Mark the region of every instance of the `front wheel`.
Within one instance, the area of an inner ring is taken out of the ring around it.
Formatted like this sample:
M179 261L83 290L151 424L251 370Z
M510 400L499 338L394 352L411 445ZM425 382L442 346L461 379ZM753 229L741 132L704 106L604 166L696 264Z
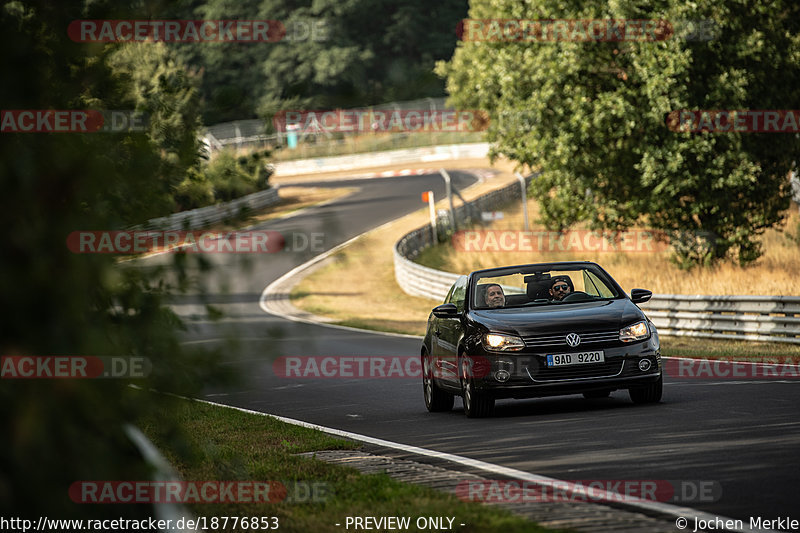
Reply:
M629 394L632 401L637 404L656 403L660 402L662 397L663 385L663 377L660 376L656 382L647 385L643 387L633 388L629 389Z
M433 375L432 366L430 358L427 354L423 354L422 358L423 374L423 386L424 398L426 407L429 412L443 412L451 410L454 404L454 395L441 390L436 384L433 379Z
M468 418L479 418L491 416L493 414L495 403L495 399L485 394L475 390L470 366L466 357L462 361L462 384L464 412Z

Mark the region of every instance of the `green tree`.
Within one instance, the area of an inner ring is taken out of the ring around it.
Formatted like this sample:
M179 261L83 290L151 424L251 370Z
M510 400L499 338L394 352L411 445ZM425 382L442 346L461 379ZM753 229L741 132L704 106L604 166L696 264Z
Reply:
M365 106L395 100L444 96L444 84L432 71L436 60L450 58L455 45L457 24L467 13L467 0L445 0L434 2L422 0L207 0L181 3L166 8L172 17L232 20L262 19L279 21L288 32L282 41L267 43L221 43L185 44L175 47L185 63L198 67L203 72L201 90L204 103L204 119L207 124L259 116L270 118L275 111L283 109Z
M2 133L0 145L0 220L6 240L0 270L0 286L6 311L0 338L0 355L81 355L145 357L152 362L152 374L135 382L141 387L192 395L215 378L219 369L212 354L184 350L177 337L182 324L163 302L178 283L167 284L159 273L120 267L112 256L73 254L65 244L71 231L116 229L137 223L159 212L167 200L162 177L165 141L157 141L145 133ZM0 389L0 488L0 514L4 516L114 517L152 514L152 510L134 506L91 506L74 504L67 495L71 484L80 480L148 479L149 474L123 431L123 425L137 420L139 414L171 399L131 389L127 380L3 380ZM68 39L66 28L74 18L132 18L133 6L121 14L120 3L92 2L89 10L82 0L48 1L31 0L5 3L0 9L0 41L4 49L2 69L14 76L0 87L3 109L131 109L131 82L108 65L116 46L79 44ZM175 256L177 278L187 280L185 257Z
M121 84L129 89L124 98L131 102L137 112L143 113L148 125L147 133L151 142L161 155L162 162L159 176L164 194L171 195L176 187L183 181L189 169L197 166L201 158L201 147L199 132L201 126L199 102L200 98L195 75L186 68L169 49L166 43L129 43L121 45L109 56L108 63Z
M502 153L526 167L541 167L542 175L531 185L531 193L542 202L542 219L551 229L562 229L584 220L594 229L619 230L641 223L665 231L672 238L678 261L687 266L733 256L742 264L755 260L761 253L758 235L781 220L789 203L786 174L793 168L799 141L797 135L768 133L695 133L670 131L664 119L674 110L759 109L793 109L800 100L800 37L798 29L800 6L793 1L719 0L697 4L671 0L645 3L631 0L618 0L587 5L577 1L534 0L523 4L512 0L472 0L470 18L569 19L661 19L673 22L675 34L664 40L645 42L460 42L451 62L437 66L440 74L446 76L448 89L457 107L486 109L492 120L488 136L495 142L494 153ZM714 20L709 37L687 34L689 20Z

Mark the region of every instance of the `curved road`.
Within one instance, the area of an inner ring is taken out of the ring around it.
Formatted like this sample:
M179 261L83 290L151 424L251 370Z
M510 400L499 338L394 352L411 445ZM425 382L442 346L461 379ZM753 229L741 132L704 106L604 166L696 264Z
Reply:
M797 382L746 382L667 378L663 403L652 406L633 406L624 391L615 392L610 399L590 401L573 397L498 402L494 419L466 419L459 400L451 413L428 414L424 407L419 379L287 379L274 375L272 363L278 356L395 355L416 357L421 343L416 339L357 332L288 321L265 314L259 307L259 297L265 286L322 250L302 250L303 239L299 237L298 251L258 256L217 255L208 257L218 268L202 277L210 296L203 301L221 309L227 318L213 324L192 318L202 315L202 305L192 296L175 301L175 309L192 324L188 342L212 345L234 337L239 353L226 361L247 376L242 384L222 390L207 391L209 400L467 457L559 479L703 480L717 483L723 492L715 501L693 502L685 505L714 514L743 519L747 525L750 516L800 518L796 486L800 476L800 387ZM443 194L443 181L438 175L416 176L305 184L311 186L360 186L359 192L326 205L306 210L292 218L268 222L258 227L288 233L322 233L321 242L326 250L364 231L420 208L420 193L432 188L439 199ZM470 174L453 171L454 186L460 190L475 181ZM359 287L330 286L331 294L359 291ZM164 261L156 256L149 263Z

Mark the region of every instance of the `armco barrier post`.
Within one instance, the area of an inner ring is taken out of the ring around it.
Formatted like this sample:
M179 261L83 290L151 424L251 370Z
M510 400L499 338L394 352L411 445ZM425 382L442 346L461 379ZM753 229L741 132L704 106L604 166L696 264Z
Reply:
M525 177L520 174L522 173L516 172L515 175L518 179L520 183L521 191L521 198L524 221L524 227L525 231L529 231L529 221L527 201L527 188L526 181Z
M457 220L456 220L453 202L452 191L451 179L449 175L445 169L441 168L439 172L445 180L446 188L446 194L448 201L449 205L450 217L453 231L457 230Z
M422 200L423 202L427 201L429 208L431 231L431 238L432 236L431 246L435 246L438 241L436 223L436 216L434 196L433 191L427 191L422 194Z

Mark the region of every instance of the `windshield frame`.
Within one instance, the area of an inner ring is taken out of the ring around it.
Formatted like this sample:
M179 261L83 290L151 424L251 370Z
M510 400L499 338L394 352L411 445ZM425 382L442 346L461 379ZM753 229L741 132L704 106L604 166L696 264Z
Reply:
M509 266L478 270L470 273L467 298L468 308L481 311L490 310L515 309L537 307L544 307L603 301L609 301L628 298L627 294L611 275L597 263L581 261L583 262L562 262L529 264ZM507 276L517 274L525 276L539 273L573 272L581 270L589 271L602 281L617 296L607 297L597 297L593 296L589 299L582 299L564 302L557 300L537 300L519 304L509 304L495 308L477 305L477 287L486 283L486 278Z

